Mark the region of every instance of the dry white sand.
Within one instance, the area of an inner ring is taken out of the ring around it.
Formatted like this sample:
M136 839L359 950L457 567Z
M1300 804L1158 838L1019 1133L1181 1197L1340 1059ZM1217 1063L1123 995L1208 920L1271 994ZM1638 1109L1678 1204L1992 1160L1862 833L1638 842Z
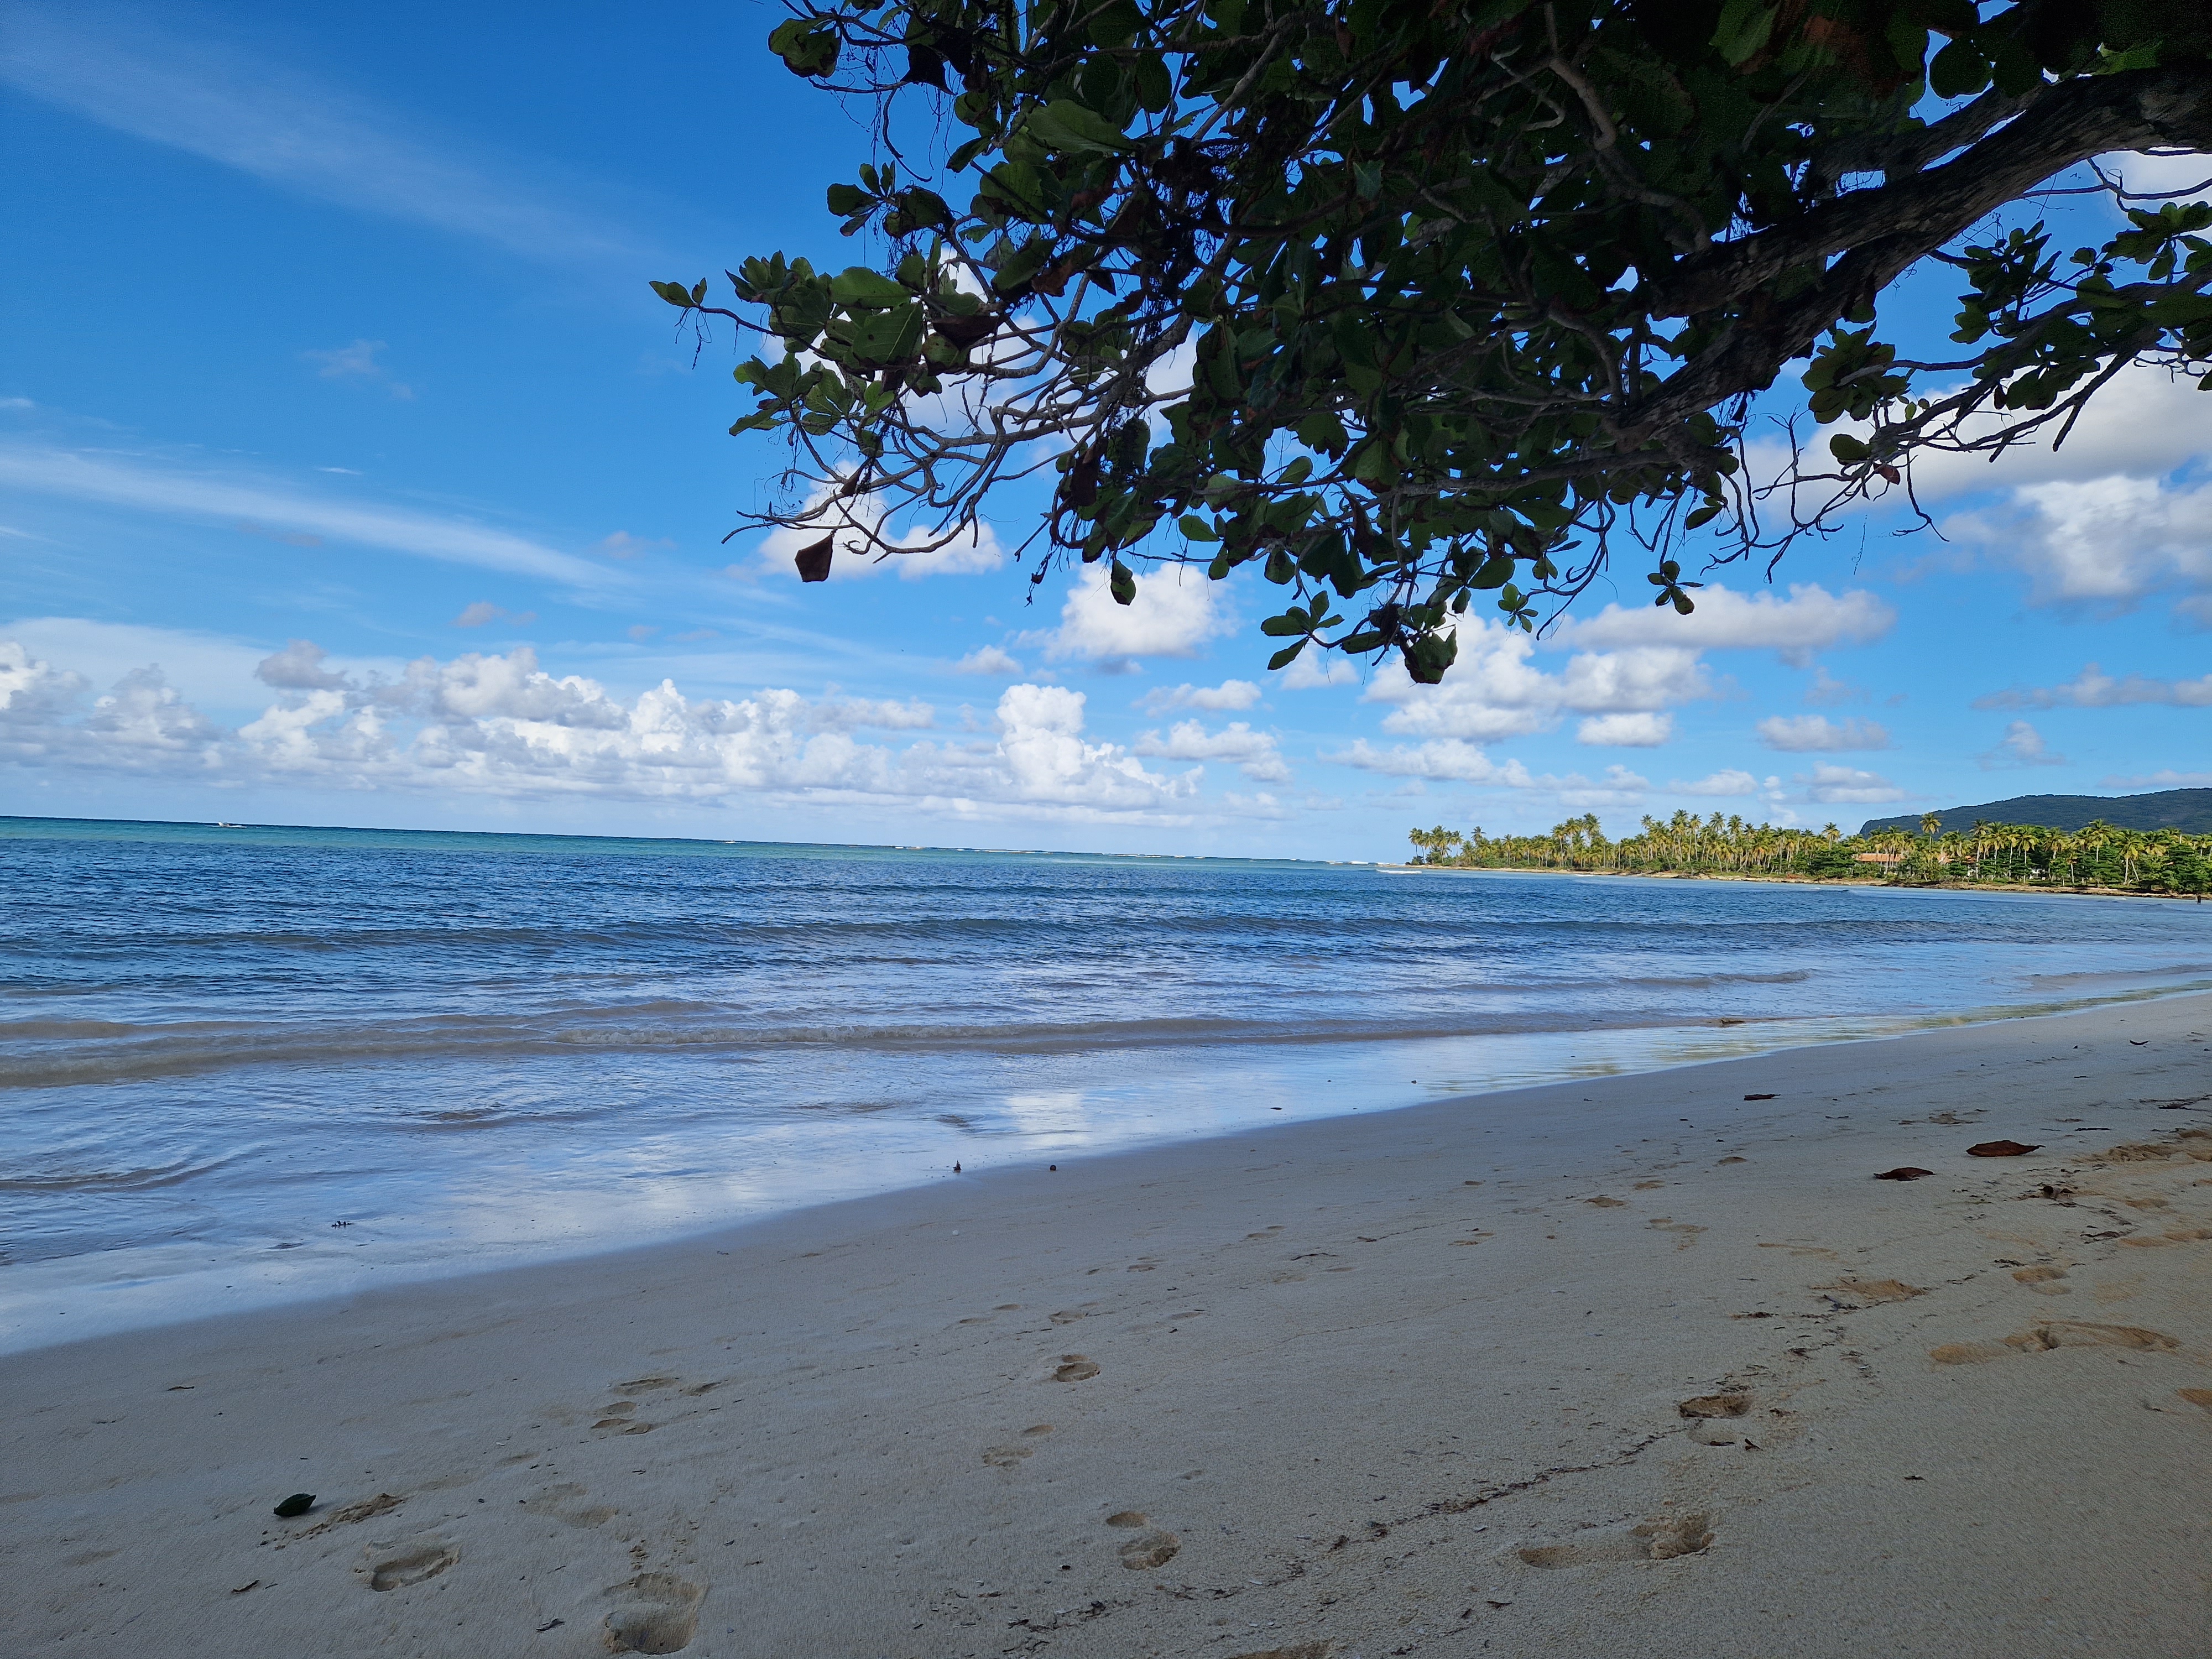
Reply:
M1316 1122L1242 1137L956 1180L644 1251L90 1341L5 1361L0 1616L9 1653L102 1656L2179 1656L2212 1652L2212 1138L2176 1134L2212 1119L2212 998L2190 997ZM1968 1145L2004 1136L2043 1146L2027 1158L1970 1158ZM287 1522L270 1506L303 1489L317 1506ZM1935 1172L1910 1184L1869 1178L1908 1163Z

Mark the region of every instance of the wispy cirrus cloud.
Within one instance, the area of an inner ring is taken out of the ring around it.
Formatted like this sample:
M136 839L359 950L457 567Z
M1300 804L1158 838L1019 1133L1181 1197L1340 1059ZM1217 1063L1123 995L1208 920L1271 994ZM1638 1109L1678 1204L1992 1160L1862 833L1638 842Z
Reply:
M1972 706L1978 709L2019 708L2108 708L2142 704L2160 704L2179 707L2212 707L2212 673L2193 679L2172 680L2132 672L2118 678L2106 674L2092 661L2072 680L2048 687L2017 687L1975 698Z
M545 579L583 588L603 588L613 579L605 568L506 531L452 518L325 496L254 477L188 471L110 452L80 451L33 445L0 445L0 486L182 519L227 523L288 540L307 537Z
M528 258L564 264L640 253L639 239L551 197L521 168L463 158L461 144L416 137L426 125L419 115L387 110L297 70L210 37L204 28L184 34L160 11L121 6L13 7L0 48L0 79L27 94L140 139L175 148L308 197L495 245Z

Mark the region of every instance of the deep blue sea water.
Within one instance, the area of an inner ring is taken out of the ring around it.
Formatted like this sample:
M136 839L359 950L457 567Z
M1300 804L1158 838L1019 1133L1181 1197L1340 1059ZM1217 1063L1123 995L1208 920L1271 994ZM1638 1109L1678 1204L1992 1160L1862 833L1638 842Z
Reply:
M0 1347L414 1275L607 1248L967 1170L1285 1121L2212 982L2212 911L2195 905L2044 896L1500 875L1409 877L1357 865L0 818Z

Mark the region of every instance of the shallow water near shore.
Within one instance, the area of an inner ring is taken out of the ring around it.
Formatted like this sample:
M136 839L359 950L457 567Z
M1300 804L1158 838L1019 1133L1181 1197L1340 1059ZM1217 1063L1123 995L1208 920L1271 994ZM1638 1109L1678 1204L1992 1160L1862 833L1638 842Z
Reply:
M2080 897L1732 883L1602 883L1514 875L1424 880L1351 865L437 833L104 823L0 819L0 1346L14 1347L380 1282L618 1247L971 1170L1567 1079L2161 993L2212 982L2212 919L2202 907Z

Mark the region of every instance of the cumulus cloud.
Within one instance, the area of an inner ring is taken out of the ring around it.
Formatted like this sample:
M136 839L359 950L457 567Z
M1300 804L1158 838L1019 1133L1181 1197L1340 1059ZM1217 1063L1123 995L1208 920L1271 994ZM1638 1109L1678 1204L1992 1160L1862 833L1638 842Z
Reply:
M829 579L835 582L896 573L902 580L916 580L933 576L979 574L999 568L1006 554L992 527L983 524L945 545L924 550L934 536L921 525L894 528L891 505L878 494L838 500L833 510L817 523L803 529L779 526L764 535L755 549L758 567L764 572L797 579L796 555L829 534L835 538ZM819 507L831 500L830 486L817 486L808 501L809 508Z
M1310 648L1277 673L1274 684L1277 689L1286 690L1304 690L1358 684L1362 677L1356 664L1339 654Z
M22 763L195 775L214 781L313 783L326 787L428 789L509 796L570 795L708 802L732 799L901 800L948 815L1186 823L1200 772L1158 773L1123 747L1085 738L1085 696L1065 688L1018 684L1003 693L987 730L969 742L923 738L899 747L856 734L927 729L934 717L927 704L767 690L738 700L688 698L670 681L626 701L586 677L548 673L529 648L413 661L396 676L339 674L313 641L296 641L262 660L261 678L283 694L258 716L231 731L201 714L151 667L133 670L88 706L91 683L9 641L0 642L0 756Z
M1200 686L1186 683L1173 688L1157 688L1146 693L1135 704L1142 712L1158 716L1176 708L1190 708L1210 712L1240 711L1252 708L1261 699L1261 689L1255 683L1231 678L1215 687Z
M2106 708L2140 704L2159 704L2179 707L2212 707L2212 673L2196 679L2170 680L2132 672L2119 679L2106 675L2092 661L2073 680L2045 688L2015 688L1977 697L1972 706L1978 709L2016 708L2049 708L2057 707Z
M1395 705L1382 724L1393 733L1485 742L1549 730L1568 712L1601 715L1630 714L1655 715L1676 704L1713 695L1710 675L1692 648L1651 645L1573 655L1560 673L1547 673L1532 661L1537 643L1523 632L1487 621L1460 630L1458 659L1440 686L1417 685L1395 659L1378 669L1364 700ZM1663 742L1656 720L1644 720L1613 727Z
M2212 588L2212 484L2165 483L2156 478L2116 475L2080 482L2064 481L2021 486L2002 507L1954 515L1942 526L1947 537L1981 549L1987 558L2018 570L2029 580L2030 604L2118 614L2162 592L2182 594L2186 615L2199 614L2191 602Z
M1073 584L1062 607L1060 625L1045 637L1047 657L1052 660L1079 659L1109 666L1146 657L1189 657L1228 624L1216 604L1216 585L1200 574L1177 566L1137 576L1135 599L1127 606L1116 604L1110 594L1109 569L1103 562L1084 568Z
M350 684L346 675L325 667L328 653L323 647L306 639L293 639L285 648L262 659L256 668L256 678L270 687L283 690L311 690L342 688Z
M1909 793L1878 774L1830 763L1817 764L1811 773L1793 775L1793 781L1803 787L1803 799L1813 804L1877 804L1907 799Z
M1570 619L1559 633L1562 642L1579 647L1654 646L1698 652L1722 649L1771 649L1793 667L1809 665L1813 653L1842 645L1866 645L1881 639L1895 625L1895 609L1863 589L1834 595L1818 584L1792 584L1785 598L1766 590L1747 595L1715 585L1696 595L1696 611L1686 617L1662 607L1609 605L1592 618Z
M1863 689L1852 683L1832 676L1825 665L1816 665L1814 680L1804 693L1804 702L1815 707L1835 706L1863 700L1867 695Z
M1291 773L1279 753L1274 734L1255 731L1247 722L1234 721L1218 732L1208 732L1198 720L1178 722L1164 734L1153 730L1141 733L1132 746L1133 753L1149 757L1200 762L1218 761L1237 764L1247 777L1255 781L1282 783L1291 781Z
M1881 750L1891 746L1890 732L1877 722L1854 718L1834 722L1822 715L1771 716L1758 722L1756 731L1764 746L1784 753L1831 752Z
M1619 764L1608 766L1602 779L1594 781L1579 773L1534 775L1518 760L1495 762L1478 746L1457 738L1447 738L1379 749L1363 738L1339 751L1322 754L1318 758L1364 770L1421 781L1456 782L1530 792L1569 809L1630 806L1639 804L1650 787L1647 779Z
M1716 771L1701 779L1686 781L1677 780L1670 781L1666 787L1668 793L1696 797L1736 797L1754 795L1761 792L1761 781L1752 774L1739 769L1729 769ZM1769 778L1765 787L1770 789L1779 787L1779 778Z
M1977 757L1984 770L2014 767L2067 764L2067 757L2050 751L2041 734L2030 722L2024 720L2011 721L2002 738L1990 750Z
M1020 676L1024 672L1022 664L999 647L987 645L969 653L953 665L953 672L963 674L986 676Z
M1576 741L1585 745L1653 748L1664 744L1673 734L1674 716L1669 713L1639 711L1591 716L1580 721Z

